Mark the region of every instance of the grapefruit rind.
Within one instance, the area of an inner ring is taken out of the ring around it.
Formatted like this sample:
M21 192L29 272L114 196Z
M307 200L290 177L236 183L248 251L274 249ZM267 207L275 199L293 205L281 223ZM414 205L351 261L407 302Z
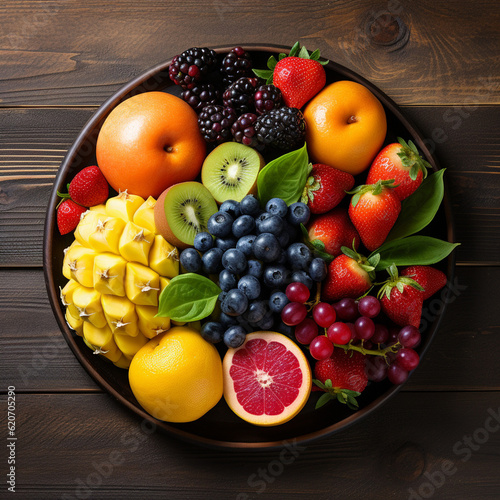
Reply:
M265 331L260 331L247 334L244 344L238 348L231 348L227 351L223 360L224 388L224 397L231 410L242 419L252 424L260 426L273 426L283 424L297 415L305 405L311 392L312 382L312 375L310 366L304 354L298 346L291 340L287 337L277 332ZM293 401L280 413L275 415L261 414L260 415L249 413L238 400L238 396L234 386L234 381L230 374L230 370L233 365L233 358L238 351L245 349L249 342L256 339L260 339L265 341L269 344L271 342L277 342L283 345L289 352L293 354L298 362L302 375L302 383L300 386L298 394Z

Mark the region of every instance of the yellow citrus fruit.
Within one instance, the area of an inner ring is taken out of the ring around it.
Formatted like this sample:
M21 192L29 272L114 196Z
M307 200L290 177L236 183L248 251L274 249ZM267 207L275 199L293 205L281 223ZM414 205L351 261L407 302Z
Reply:
M201 417L218 403L222 396L223 387L222 363L216 348L201 337L200 333L188 327L179 326L155 337L140 349L133 358L129 370L129 381L133 394L144 409L157 419L169 422L191 422Z

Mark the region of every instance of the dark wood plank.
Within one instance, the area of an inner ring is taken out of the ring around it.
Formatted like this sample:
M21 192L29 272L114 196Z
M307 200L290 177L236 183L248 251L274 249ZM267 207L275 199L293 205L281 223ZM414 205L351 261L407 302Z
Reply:
M85 391L99 389L79 364L60 333L46 295L42 272L34 270L1 270L0 275L0 317L2 321L2 334L0 338L0 387L5 387L12 384L24 392ZM497 377L492 376L491 369L497 362L497 336L499 329L497 309L493 296L488 300L481 291L494 289L500 278L500 268L462 267L457 269L457 279L453 286L450 301L442 325L421 364L405 387L404 391L487 390L500 390L500 382ZM443 307L438 297L426 303L424 317L429 318Z
M94 110L78 108L70 109L49 108L45 109L0 109L0 216L2 231L0 242L0 266L40 266L42 261L43 222L52 183L64 154ZM449 187L455 216L456 240L463 244L456 250L458 262L499 264L500 246L498 191L500 187L500 164L498 160L500 152L500 123L497 119L498 108L490 106L476 108L425 107L404 107L403 112L413 119L428 139L429 147L434 148L442 167L447 167L446 180ZM465 118L459 113L469 113Z
M500 492L498 469L500 462L500 392L480 392L476 393L400 393L383 407L354 426L327 438L304 444L289 442L279 449L256 453L208 449L181 442L159 433L122 408L107 395L17 395L17 492L23 499L60 498L138 499L165 498L171 500L217 498L223 499L286 498L297 500L306 498L331 499L334 491L336 498L410 498L414 490L423 499L433 491L438 499L476 498L496 500ZM465 444L466 435L472 440L470 445ZM5 422L5 411L0 418Z
M447 104L468 102L471 98L490 104L499 103L499 12L495 1L490 0L446 2L422 1L417 3L393 0L376 4L368 0L342 1L312 5L301 1L265 3L261 2L235 3L227 0L174 2L148 1L145 8L138 9L137 3L126 0L116 1L108 5L96 0L81 4L66 0L51 4L33 0L25 1L7 0L2 3L2 32L0 36L0 47L3 64L0 85L0 105L96 105L101 103L123 84L149 68L192 46L223 45L232 46L236 43L277 44L291 46L298 38L312 49L320 48L325 56L353 69L372 81L401 104ZM466 20L467 29L458 20Z

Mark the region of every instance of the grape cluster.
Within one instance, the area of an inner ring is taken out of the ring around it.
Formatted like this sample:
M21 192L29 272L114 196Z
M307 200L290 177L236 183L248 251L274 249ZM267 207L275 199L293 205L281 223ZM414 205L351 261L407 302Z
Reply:
M228 200L221 205L219 211L212 215L207 223L207 232L198 233L194 240L194 248L185 249L180 256L181 266L188 272L200 273L214 277L222 291L219 297L221 313L217 321L208 321L202 327L202 334L205 339L214 343L222 341L229 347L239 347L244 341L247 333L256 329L268 330L273 327L286 334L288 329L287 323L279 320L289 301L284 292L290 284L298 285L309 294L315 289L316 283L326 278L327 266L323 259L314 257L310 249L300 241L299 225L307 223L310 213L306 204L299 202L288 205L280 198L270 199L262 211L258 199L248 194L239 202Z
M366 373L371 381L381 381L386 377L394 384L400 384L406 381L409 372L419 365L419 356L413 348L418 346L421 340L420 332L416 327L409 325L402 328L388 328L382 323L374 322L381 310L380 302L376 297L368 295L358 300L345 298L334 304L319 302L312 307L312 318L308 316L307 302L309 298L308 290L303 288L300 283L293 283L286 288L286 295L290 302L285 307L282 312L282 319L285 324L295 327L295 338L301 344L308 345L311 356L317 360L329 358L333 353L334 345L345 346L363 352L367 355Z

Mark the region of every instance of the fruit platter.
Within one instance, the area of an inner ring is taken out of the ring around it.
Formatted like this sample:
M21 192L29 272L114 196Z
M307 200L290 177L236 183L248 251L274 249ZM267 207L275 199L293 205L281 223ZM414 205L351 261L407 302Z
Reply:
M44 271L51 305L63 335L81 364L101 387L150 424L180 438L205 445L235 448L272 448L294 439L301 443L338 431L366 416L394 395L418 366L443 317L448 282L453 278L455 241L444 177L421 135L387 96L359 75L296 43L290 48L272 46L192 47L134 79L105 102L84 127L59 168L47 210L44 240Z

